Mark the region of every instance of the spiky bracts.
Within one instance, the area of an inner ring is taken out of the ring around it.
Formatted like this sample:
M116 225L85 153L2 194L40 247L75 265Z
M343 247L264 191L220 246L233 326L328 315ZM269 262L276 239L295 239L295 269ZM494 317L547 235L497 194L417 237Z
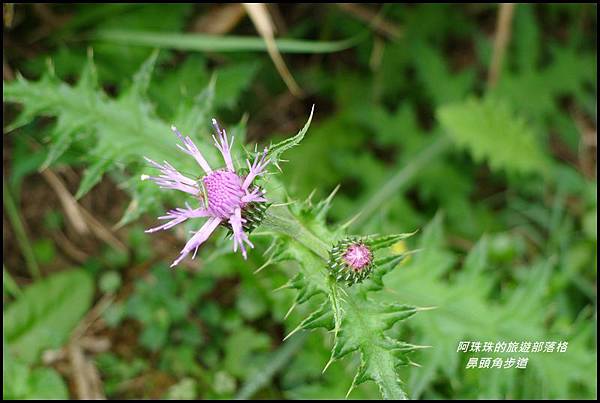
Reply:
M261 202L257 203L250 203L245 206L242 210L242 215L246 221L242 224L242 228L246 233L250 233L260 225L266 214L267 209L271 206L271 203L265 202ZM228 222L221 223L232 232L232 229Z

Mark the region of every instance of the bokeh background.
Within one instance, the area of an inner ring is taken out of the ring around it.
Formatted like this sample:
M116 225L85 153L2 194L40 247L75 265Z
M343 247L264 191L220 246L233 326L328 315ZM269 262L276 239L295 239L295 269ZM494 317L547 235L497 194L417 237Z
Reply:
M421 366L402 368L400 374L410 398L595 398L597 374L597 181L597 6L592 4L323 4L273 4L251 8L238 4L3 4L3 42L3 397L8 398L344 398L356 371L359 357L348 357L321 373L331 353L331 338L322 330L281 341L310 310L302 305L285 317L294 299L293 291L272 292L296 271L293 263L280 264L252 273L264 263L268 240L258 237L247 262L232 253L225 237L215 237L191 260L175 271L167 269L187 238L184 230L145 235L157 215L180 199L140 185L144 151L173 146L169 125L182 119L182 111L197 110L198 132L207 136L212 115L246 144L267 144L298 132L315 104L314 120L302 144L286 154L280 179L294 199L322 199L340 185L327 221L335 226L363 212L350 226L355 234L420 231L395 249L423 249L385 277L390 300L436 308L403 322L397 333L404 340L432 347L411 356ZM482 354L456 352L459 341L569 341L566 353L531 353L527 369L464 369L468 358ZM356 388L348 398L380 398L377 386L369 382ZM202 104L212 90L214 102ZM273 37L286 39L271 47Z

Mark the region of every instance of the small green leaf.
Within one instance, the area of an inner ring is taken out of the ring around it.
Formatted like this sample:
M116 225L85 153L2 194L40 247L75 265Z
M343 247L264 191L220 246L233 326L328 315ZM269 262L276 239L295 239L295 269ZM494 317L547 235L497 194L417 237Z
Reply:
M81 181L78 189L75 196L76 199L79 199L89 192L102 178L107 169L113 164L113 158L106 154L104 156L100 157L87 168L84 172L83 177Z
M311 109L310 115L306 123L302 129L294 136L284 140L274 145L271 145L268 150L267 156L272 162L277 163L281 154L286 151L296 146L301 142L309 128L311 123L314 111L314 104Z
M146 93L155 67L156 61L158 57L159 51L155 50L142 65L133 77L132 86L127 90L126 95L141 100L145 99Z

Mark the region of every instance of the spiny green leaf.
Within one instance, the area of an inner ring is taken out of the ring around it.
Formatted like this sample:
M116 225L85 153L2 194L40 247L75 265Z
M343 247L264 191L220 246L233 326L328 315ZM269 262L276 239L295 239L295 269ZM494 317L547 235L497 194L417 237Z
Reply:
M83 177L81 181L78 189L75 196L76 199L79 199L89 192L102 178L103 175L106 171L114 162L114 156L104 154L100 157L87 168L84 172Z
M349 353L358 349L367 350L371 345L379 342L383 346L390 346L384 342L388 340L383 336L383 331L390 329L396 322L406 319L416 313L417 309L412 306L396 304L379 304L367 299L354 296L353 302L343 303L345 315L342 322L342 326L336 339L332 355L336 358L340 358Z
M47 98L41 97L37 90L37 86L56 87L55 82L47 72L36 84L24 78L21 74L17 74L17 80L3 84L3 92L4 100L10 102L18 102L23 104L23 109L19 115L5 130L8 132L12 131L33 121L38 115L50 115L51 111L55 111L56 106L53 98ZM54 91L61 91L63 86L58 86Z
M125 97L131 97L135 100L140 101L144 101L146 97L146 93L149 86L153 71L159 54L158 50L154 50L150 56L142 65L133 78L132 84L124 94Z
M395 355L388 350L384 348L376 346L368 346L362 353L360 366L347 395L348 396L351 392L354 386L370 380L375 382L378 385L383 398L393 400L407 400L408 398L402 387L402 383L396 372L397 362Z
M334 325L334 320L332 311L329 304L329 301L325 301L320 305L318 309L305 318L297 327L297 329L314 329L322 327L328 330L333 329ZM292 332L286 338L291 336Z
M457 144L468 149L477 161L488 161L492 169L512 171L522 173L544 173L547 166L547 160L533 133L523 118L516 115L512 112L506 102L490 97L482 99L476 99L472 98L464 102L447 105L438 109L437 116L442 126Z
M311 112L307 121L303 128L294 136L284 140L269 147L267 157L276 164L280 160L279 158L282 153L294 147L300 143L304 137L310 126L312 119L314 111L314 104L311 109Z
M440 105L449 102L456 101L463 98L472 87L475 80L475 71L471 69L459 72L450 72L442 53L420 41L416 40L411 45L414 56L417 74L428 93L433 100L435 105Z
M392 270L402 261L410 254L408 253L404 253L402 254L392 255L379 258L375 260L375 264L376 268L373 272L369 279L366 280L363 286L365 290L372 291L377 291L383 289L383 277Z
M287 248L293 260L300 262L303 270L296 275L291 281L291 286L298 290L297 303L303 303L315 295L328 292L327 270L321 260L303 246L296 243L288 243Z
M68 150L80 130L85 130L86 125L92 120L89 116L82 116L78 118L67 114L63 114L58 117L56 125L53 129L51 135L51 139L52 145L48 152L47 158L46 159L40 168L42 171L52 164Z
M409 362L406 353L415 349L407 343L397 343L386 334L394 324L411 316L418 310L412 306L392 303L384 304L372 300L368 297L369 291L380 289L372 284L361 284L351 289L333 281L325 267L328 256L321 253L322 244L333 246L336 235L326 227L324 217L317 217L320 211L311 204L309 199L305 202L290 206L286 215L278 214L263 222L263 227L286 229L279 234L287 234L291 236L279 238L287 245L287 250L293 250L294 258L299 264L300 272L295 278L294 287L298 289L296 303L310 301L313 296L324 294L329 297L311 315L302 321L290 335L301 329L306 329L321 326L334 332L334 345L330 361L325 368L334 360L339 359L352 352L359 352L362 363L352 386L368 380L376 381L384 398L405 399L406 395L402 388L396 368ZM374 242L384 247L411 234L401 234L388 237L375 237ZM384 263L391 268L400 260L392 259ZM303 238L321 238L320 242L307 242Z
M412 233L406 233L389 235L381 236L368 237L365 241L366 244L370 246L373 250L377 250L385 248L393 245L399 241L410 237L416 233L416 231Z

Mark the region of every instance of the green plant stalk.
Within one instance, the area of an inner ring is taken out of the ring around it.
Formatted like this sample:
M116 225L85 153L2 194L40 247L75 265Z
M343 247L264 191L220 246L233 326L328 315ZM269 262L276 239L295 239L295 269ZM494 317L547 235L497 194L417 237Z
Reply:
M363 206L361 210L355 215L351 225L357 227L366 222L381 206L386 201L410 182L416 176L423 167L443 154L449 149L452 143L447 136L441 136L437 140L430 145L392 176L380 187L378 191L371 196Z
M155 48L162 48L191 51L199 51L204 52L209 51L228 52L251 51L267 51L267 47L263 39L259 37L228 36L172 33L165 33L145 31L113 30L102 30L95 33L93 39L103 41L128 45L145 46ZM365 36L366 32L345 40L327 42L290 39L275 39L277 47L282 53L327 53L340 51L353 46Z
M327 261L331 245L319 238L299 222L289 211L284 205L280 207L272 207L267 211L262 223L265 228L274 232L281 233L286 235L300 243L325 261Z
M3 202L6 213L13 227L16 238L24 257L27 268L32 277L37 280L41 278L40 271L31 246L21 219L16 206L7 186L3 180Z

